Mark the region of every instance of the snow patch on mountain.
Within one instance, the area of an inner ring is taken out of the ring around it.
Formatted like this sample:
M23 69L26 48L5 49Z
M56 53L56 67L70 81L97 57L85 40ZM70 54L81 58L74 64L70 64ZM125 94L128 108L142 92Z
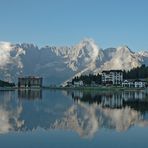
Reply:
M111 58L110 59L108 58L103 61L105 61L104 64L102 64L100 68L96 69L95 73L101 72L103 70L115 70L113 69L120 70L129 70L135 67L137 67L141 65L140 61L139 60L138 56L136 56L136 54L130 50L127 46L122 46L124 47L118 47L117 49L113 49L112 52L107 52L111 55L107 56Z
M138 54L144 57L148 57L148 51L142 51L138 52Z
M70 68L74 71L88 67L90 67L91 70L92 68L92 70L96 68L96 63L97 61L101 61L102 59L102 55L101 50L95 43L92 39L86 39L84 40L77 45L72 47L69 53L68 58L67 65L68 63L69 68Z
M11 64L16 64L18 68L22 68L23 66L21 62L21 58L20 60L19 55L24 54L25 54L24 50L21 48L14 48L16 47L11 44L12 43L6 42L0 42L0 61L1 59L0 64L0 68L4 68L6 65Z
M21 60L21 55L25 54L25 52L23 48L19 48L12 44L8 42L0 42L0 73L1 79L7 80L10 81L16 77L18 77L18 75L21 71L23 68L23 64Z

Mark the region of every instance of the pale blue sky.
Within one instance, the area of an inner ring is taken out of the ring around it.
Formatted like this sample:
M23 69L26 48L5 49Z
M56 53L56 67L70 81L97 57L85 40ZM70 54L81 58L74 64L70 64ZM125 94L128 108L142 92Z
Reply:
M72 45L77 43L84 38L88 37L94 39L98 45L103 48L112 47L116 47L122 45L127 45L133 50L148 49L148 0L0 0L0 41L9 41L14 43L27 42L36 44L40 46L49 45Z

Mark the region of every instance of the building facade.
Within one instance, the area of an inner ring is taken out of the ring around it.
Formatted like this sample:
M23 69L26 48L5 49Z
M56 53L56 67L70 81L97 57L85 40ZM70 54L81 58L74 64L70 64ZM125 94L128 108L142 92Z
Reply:
M130 87L141 88L145 88L147 83L145 82L147 81L141 80L124 80L122 83L122 87Z
M130 80L124 80L122 83L122 87L134 87L134 82Z
M19 77L18 80L18 87L21 88L41 88L42 86L42 77L29 76L27 77Z
M144 81L139 80L135 80L134 84L135 88L142 88L146 87L146 82Z
M112 70L108 71L102 71L102 84L106 85L105 84L117 85L121 85L121 84L123 80L123 72L120 70Z
M84 85L83 82L84 81L74 81L74 87L80 87Z

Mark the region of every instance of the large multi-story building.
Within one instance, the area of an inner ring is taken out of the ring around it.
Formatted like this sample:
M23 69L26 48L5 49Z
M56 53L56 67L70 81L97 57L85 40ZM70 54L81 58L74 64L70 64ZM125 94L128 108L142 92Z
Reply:
M26 77L19 77L18 80L18 87L21 88L41 88L42 86L42 77L28 76Z
M122 83L123 79L123 74L122 70L110 70L108 71L102 71L102 84L107 84L120 85Z

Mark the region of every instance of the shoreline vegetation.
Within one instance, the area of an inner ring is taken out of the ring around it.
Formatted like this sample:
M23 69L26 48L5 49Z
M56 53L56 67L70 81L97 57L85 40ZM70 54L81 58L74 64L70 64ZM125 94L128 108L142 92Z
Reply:
M87 86L89 87L84 86L86 87L43 87L43 89L58 90L73 90L88 91L126 91L126 90L130 91L145 90L148 88L133 88L125 87L121 87L117 86L119 87L115 86L99 86L93 87Z
M10 87L0 87L0 91L7 91L20 90L18 89L23 90L40 90L38 89L47 90L73 90L88 91L127 91L125 90L130 91L145 90L147 89L147 87L143 88L131 88L127 87L115 86L96 86L90 87L92 86L78 87L60 87L56 86L58 87L54 86L56 87L48 86L44 86L40 88L26 88Z

